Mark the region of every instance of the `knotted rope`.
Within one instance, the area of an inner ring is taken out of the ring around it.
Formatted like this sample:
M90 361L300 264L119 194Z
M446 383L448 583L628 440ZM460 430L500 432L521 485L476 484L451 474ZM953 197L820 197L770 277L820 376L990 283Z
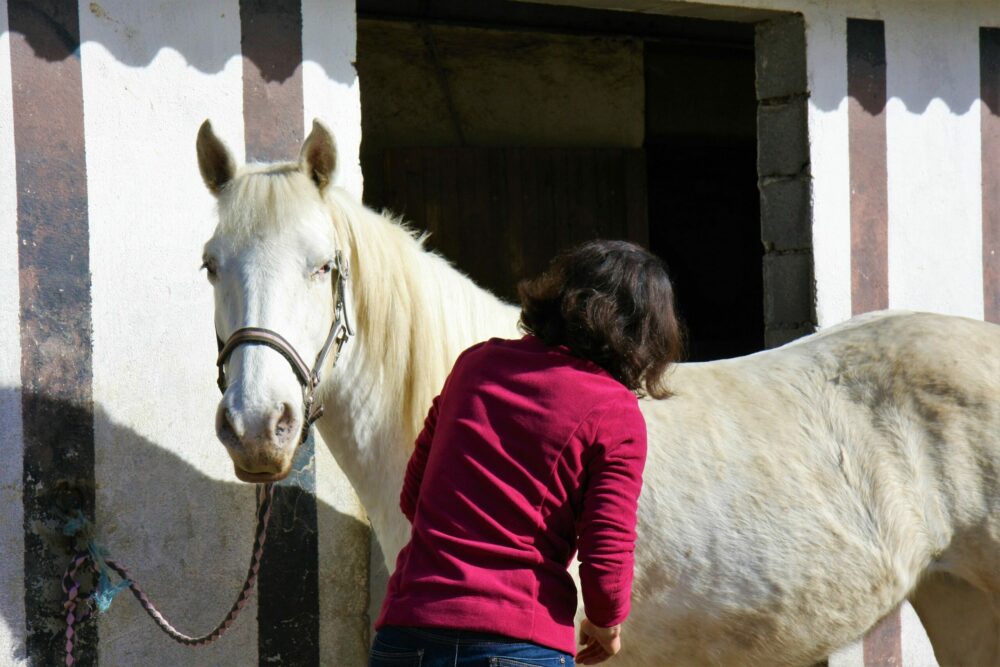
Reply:
M98 612L106 611L115 595L126 587L130 589L143 608L164 633L177 642L191 647L208 645L223 636L239 615L254 589L262 557L273 497L273 484L265 484L257 486L256 531L251 562L242 588L226 616L209 634L193 637L182 633L166 620L145 592L130 576L126 568L106 556L106 551L92 539L87 541L87 548L79 551L72 559L63 578L62 585L66 598L64 605L66 623L65 666L72 667L76 662L74 655L76 633L75 626L91 618ZM95 590L83 595L77 575L88 564L97 577L98 582ZM72 536L86 527L86 521L81 515L69 521L64 531ZM112 586L108 572L115 572L122 581ZM81 601L89 601L91 606L80 614L77 609Z

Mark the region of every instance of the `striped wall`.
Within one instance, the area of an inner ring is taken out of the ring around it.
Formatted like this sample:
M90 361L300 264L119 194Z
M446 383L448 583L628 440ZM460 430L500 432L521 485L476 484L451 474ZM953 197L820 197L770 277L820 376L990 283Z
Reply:
M1 0L0 16L0 334L0 427L5 436L0 469L0 664L62 664L61 577L69 544L60 534L64 507L82 507L97 524L99 540L131 569L168 616L187 632L207 631L220 619L237 592L250 556L254 508L253 489L234 480L229 462L215 437L214 339L211 292L199 270L201 246L213 231L213 203L198 175L193 142L199 125L207 116L240 159L295 159L306 124L319 116L338 132L341 183L360 196L360 104L354 67L354 3L313 0L274 2L227 0L158 3ZM227 637L206 649L185 649L166 640L127 594L79 637L78 659L112 665L359 664L366 650L368 533L359 504L324 446L317 442L316 452L282 492L259 590Z
M211 293L197 271L201 245L212 231L212 201L198 178L193 146L196 129L206 116L238 156L293 158L304 129L317 115L333 127L340 146L340 182L359 195L360 100L354 67L355 15L350 0L207 0L199 3L59 0L0 0L0 433L0 664L62 664L58 578L68 547L60 532L62 508L79 507L97 521L100 540L134 571L165 612L191 633L213 625L235 594L248 559L253 507L252 488L236 483L212 427L216 401ZM833 4L798 0L714 0L716 17L733 8L801 11L806 25L817 316L822 327L879 306L934 310L1000 322L1000 9L993 0L946 3L911 0L847 0ZM226 639L196 653L168 643L129 599L121 599L81 640L83 662L124 665L324 663L361 664L367 627L368 540L361 507L319 442L286 493L289 530L262 576L262 607L252 604ZM913 609L906 605L865 638L830 657L833 667L935 664ZM286 605L289 587L310 604ZM612 0L569 0L569 4L607 6ZM683 2L662 2L664 11L685 11ZM636 0L636 9L657 10L656 2Z
M58 584L66 558L53 547L50 532L65 511L75 509L91 520L94 516L94 423L92 405L93 360L87 183L81 66L75 53L79 47L79 25L75 2L55 0L34 5L18 2L8 5L12 88L14 145L16 159L20 342L24 547L23 560L27 654L50 656L61 642L51 629L57 619L61 593ZM91 626L80 629L80 653L83 660L94 659L95 629Z
M805 11L810 65L810 136L814 192L814 229L819 325L829 326L854 314L882 307L936 311L996 321L996 259L998 248L995 211L996 105L981 104L995 85L996 68L987 64L991 56L990 26L1000 25L1000 9L993 2L967 3L962 10L903 1L843 4L835 9ZM773 2L784 8L795 3Z

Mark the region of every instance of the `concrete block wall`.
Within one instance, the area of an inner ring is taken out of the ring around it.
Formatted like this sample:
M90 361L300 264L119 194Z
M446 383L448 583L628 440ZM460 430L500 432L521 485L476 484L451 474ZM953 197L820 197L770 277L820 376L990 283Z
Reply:
M765 345L774 347L813 332L816 326L814 278L813 274L811 177L808 126L808 92L804 18L798 14L794 14L757 23L755 42L757 99L758 183L761 201L761 237L765 250L763 261Z

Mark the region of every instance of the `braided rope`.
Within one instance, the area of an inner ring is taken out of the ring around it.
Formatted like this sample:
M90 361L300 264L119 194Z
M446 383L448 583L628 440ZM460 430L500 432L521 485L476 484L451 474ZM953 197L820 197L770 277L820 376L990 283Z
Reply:
M271 510L273 495L273 484L264 484L257 487L256 530L252 557L244 583L235 601L222 621L209 633L199 636L189 636L177 630L162 614L146 593L130 576L125 567L110 558L105 560L106 565L128 583L130 590L146 612L163 632L176 642L193 647L207 645L222 637L239 615L254 589L261 562ZM72 667L75 663L74 653L76 634L74 625L89 619L94 614L93 609L77 617L78 601L88 599L90 595L80 595L80 585L75 575L88 560L95 573L99 573L99 567L90 549L76 553L63 578L63 590L67 597L64 607L66 614L66 651L65 666Z

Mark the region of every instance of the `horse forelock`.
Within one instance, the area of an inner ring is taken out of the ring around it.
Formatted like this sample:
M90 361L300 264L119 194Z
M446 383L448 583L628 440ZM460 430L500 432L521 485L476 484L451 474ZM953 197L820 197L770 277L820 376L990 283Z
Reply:
M235 178L221 190L218 200L219 225L215 234L235 242L269 236L290 225L309 217L316 216L323 206L322 198L312 181L293 163L251 164L240 169Z

